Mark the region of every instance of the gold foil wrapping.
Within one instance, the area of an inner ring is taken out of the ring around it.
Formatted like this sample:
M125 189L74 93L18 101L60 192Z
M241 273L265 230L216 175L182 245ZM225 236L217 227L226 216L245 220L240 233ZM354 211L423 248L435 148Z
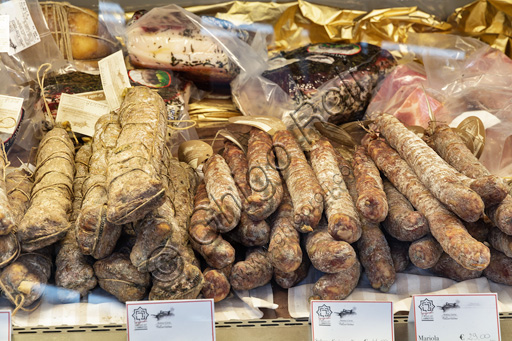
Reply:
M269 44L269 51L289 50L312 43L327 42L358 42L363 41L378 45L384 42L406 43L410 32L420 33L435 32L468 35L482 40L512 57L512 49L510 41L512 34L512 0L479 0L458 9L445 21L441 21L433 15L422 11L415 7L404 7L377 9L369 12L343 9L314 4L301 0L295 2L284 3L266 2L250 2L236 1L206 6L194 6L186 9L200 15L212 15L239 24L260 24L259 29L265 28L272 29L275 40Z

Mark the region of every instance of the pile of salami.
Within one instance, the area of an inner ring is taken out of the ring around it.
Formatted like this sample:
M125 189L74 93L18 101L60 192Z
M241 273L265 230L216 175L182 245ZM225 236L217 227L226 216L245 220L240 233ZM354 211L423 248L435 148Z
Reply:
M310 140L306 152L292 132L281 129L271 136L258 128L250 129L247 150L226 139L222 152L209 157L201 167L204 177L171 154L165 103L158 94L145 87L130 88L119 111L103 116L97 121L92 141L81 146L77 152L67 130L57 127L47 132L39 146L34 174L7 168L5 153L0 159L0 206L1 289L17 308L27 310L40 297L46 284L54 280L56 285L78 292L83 296L98 285L121 301L178 299L204 297L219 301L227 297L231 290L250 290L273 281L283 288L290 288L305 278L311 265L323 273L312 289L311 297L318 299L343 299L355 288L364 272L374 288L385 292L394 284L396 274L409 266L409 261L416 266L459 281L484 275L495 282L512 284L512 208L507 186L483 167L454 132L444 124L434 124L422 140L391 115L382 114L374 120L372 128L352 154L341 153L323 136Z

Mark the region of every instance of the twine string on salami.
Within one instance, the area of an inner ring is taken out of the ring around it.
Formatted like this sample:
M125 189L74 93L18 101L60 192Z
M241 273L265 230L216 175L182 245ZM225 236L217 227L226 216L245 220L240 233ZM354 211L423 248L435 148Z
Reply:
M168 127L171 129L180 131L183 130L187 130L192 128L196 126L197 124L197 122L193 120L177 120L171 119L173 120L167 120L168 123L190 123L192 124L185 127L179 127L169 124L167 124L167 128Z
M41 94L42 99L45 106L46 112L45 110L45 115L48 121L54 124L55 123L52 114L51 116L51 111L47 102L44 90L44 84L45 78L50 69L51 69L52 65L51 63L45 63L40 65L37 71L37 78L38 84L40 88ZM41 72L44 69L42 76L41 77Z
M3 163L2 176L4 183L6 180L6 172L7 168L10 164L7 157L4 143L1 143L1 151L2 155L1 156L3 160Z
M36 310L40 305L42 301L38 301L36 305L33 307L29 309L28 308L24 308L23 305L25 301L25 295L21 293L14 296L10 293L8 289L0 279L0 288L10 301L14 303L15 307L15 308L12 312L12 316L13 316L20 310L27 312L32 312Z

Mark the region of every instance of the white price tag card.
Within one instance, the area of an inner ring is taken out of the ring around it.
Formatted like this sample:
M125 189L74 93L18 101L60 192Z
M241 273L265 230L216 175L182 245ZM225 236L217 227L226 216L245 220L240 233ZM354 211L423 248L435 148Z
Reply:
M12 330L12 326L11 311L9 310L0 310L0 340L2 341L6 340L9 341L11 340Z
M0 52L3 53L9 52L10 41L9 36L9 15L0 15Z
M19 97L14 97L10 96L0 95L0 132L5 133L11 135L15 132L19 119L20 119L21 111L24 99Z
M125 89L131 87L122 51L118 51L102 59L98 63L102 84L106 99L112 111L119 109L122 102Z
M61 96L56 117L56 122L69 122L73 131L82 134L89 136L93 136L94 132L94 128L97 121L101 116L109 113L110 109L107 104L95 101L82 97L63 93Z
M213 299L200 299L196 300L143 301L126 302L127 316L127 332L129 341L165 340L182 341L196 340L207 341L215 341L215 332L214 309Z
M12 0L0 3L0 13L5 13L9 15L9 56L20 52L28 48L41 41L40 36L32 19L29 9L25 0Z
M490 294L463 294L441 295L414 295L412 301L412 308L409 317L409 322L415 322L415 340L451 340L474 341L500 341L500 329L498 307L497 294L494 293Z
M311 303L311 310L310 314L311 318L312 338L313 341L340 341L344 340L359 341L375 340L382 341L394 341L394 330L393 309L392 302L358 301L327 301L313 300Z

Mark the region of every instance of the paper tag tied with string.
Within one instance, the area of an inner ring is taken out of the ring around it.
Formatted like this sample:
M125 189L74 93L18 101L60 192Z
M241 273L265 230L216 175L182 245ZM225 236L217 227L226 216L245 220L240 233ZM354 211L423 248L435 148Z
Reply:
M118 51L100 60L98 64L100 71L101 80L106 99L112 111L119 109L123 100L124 91L131 86L122 51Z
M8 53L9 51L10 44L9 33L9 15L0 14L0 53Z
M56 122L69 122L73 131L82 134L93 137L95 124L100 117L110 112L109 105L78 96L63 93L61 96L56 118Z
M10 135L14 134L16 128L21 116L22 111L22 107L24 99L19 97L14 97L10 96L0 95L0 132L5 133Z
M9 46L8 55L14 55L40 42L41 39L30 13L29 9L25 0L11 0L0 4L0 14L7 14L9 17Z

